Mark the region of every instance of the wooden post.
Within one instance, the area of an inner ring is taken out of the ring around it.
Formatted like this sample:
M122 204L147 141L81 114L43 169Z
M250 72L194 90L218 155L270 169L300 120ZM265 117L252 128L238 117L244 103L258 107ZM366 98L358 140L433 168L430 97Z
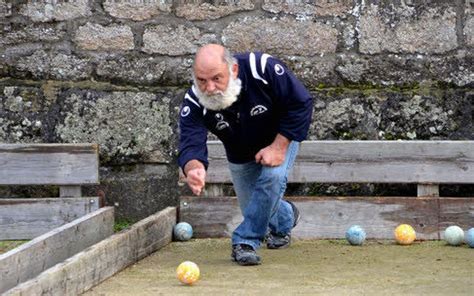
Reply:
M417 196L420 197L439 197L439 185L435 184L418 184L417 187Z

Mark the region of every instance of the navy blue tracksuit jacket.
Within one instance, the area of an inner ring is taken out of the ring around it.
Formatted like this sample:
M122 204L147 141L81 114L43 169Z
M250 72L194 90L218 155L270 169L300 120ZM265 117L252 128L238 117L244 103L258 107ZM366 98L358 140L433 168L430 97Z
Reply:
M181 108L180 117L180 137L178 163L184 169L185 164L192 159L198 159L208 168L207 148L206 144L208 131L212 132L223 142L228 160L233 163L243 163L255 161L255 155L261 149L271 144L278 133L291 140L302 142L306 138L312 115L312 97L302 84L281 61L267 54L250 52L235 55L239 65L239 71L238 76L242 82L242 89L237 101L227 108L219 111L208 110L199 103L199 99L193 91L194 86L186 92Z

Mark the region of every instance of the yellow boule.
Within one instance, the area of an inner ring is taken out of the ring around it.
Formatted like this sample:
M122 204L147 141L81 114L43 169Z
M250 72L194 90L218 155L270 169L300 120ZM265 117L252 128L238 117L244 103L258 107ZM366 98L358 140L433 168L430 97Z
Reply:
M405 245L410 245L416 238L416 233L412 226L411 226L407 224L401 224L396 228L394 232L395 238L398 244Z
M186 261L181 263L178 267L176 271L177 279L178 277L179 281L185 284L189 284L190 285L194 283L199 279L200 275L200 271L198 265L193 262L189 261Z

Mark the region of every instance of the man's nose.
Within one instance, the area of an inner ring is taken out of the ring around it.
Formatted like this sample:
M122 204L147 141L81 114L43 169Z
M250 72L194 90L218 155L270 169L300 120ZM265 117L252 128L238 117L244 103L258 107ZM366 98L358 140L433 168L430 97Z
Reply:
M212 93L213 92L216 90L216 86L214 82L212 81L208 81L206 84L206 92Z

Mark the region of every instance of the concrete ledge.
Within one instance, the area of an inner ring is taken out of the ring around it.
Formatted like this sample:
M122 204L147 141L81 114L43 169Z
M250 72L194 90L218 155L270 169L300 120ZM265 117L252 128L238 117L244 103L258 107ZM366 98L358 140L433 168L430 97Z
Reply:
M8 291L3 295L79 295L128 266L169 243L172 239L172 230L176 222L176 207L169 207L138 222L131 227L106 239L45 271L37 277L19 285Z
M114 207L105 207L84 216L62 226L54 229L4 254L0 255L0 272L1 276L0 287L0 293L4 292L23 282L35 277L47 269L59 263L91 246L113 234L114 216Z

